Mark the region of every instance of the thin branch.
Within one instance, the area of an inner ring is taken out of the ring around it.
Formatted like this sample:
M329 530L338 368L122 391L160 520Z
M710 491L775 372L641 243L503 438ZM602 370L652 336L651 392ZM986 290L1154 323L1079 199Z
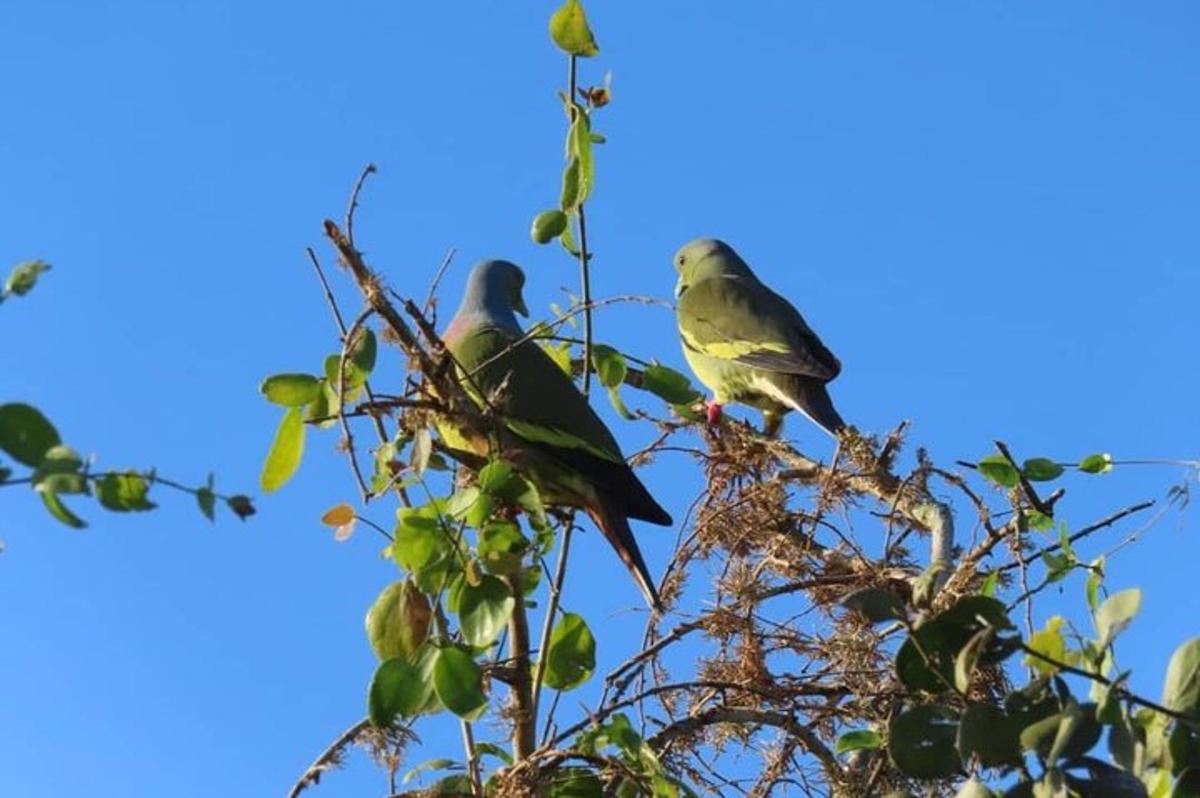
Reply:
M512 690L515 705L513 709L513 755L515 761L520 762L531 756L536 747L536 706L533 694L530 667L530 640L528 622L525 606L523 587L519 578L505 577L515 600L509 623L509 639L514 671Z
M561 599L561 593L566 573L571 538L574 527L573 522L565 525L553 580L550 586L550 600L544 617L537 659L533 676L531 692L532 700L532 713L536 722L540 700L540 695L547 663L548 642L553 629L555 618Z
M593 321L591 305L591 293L586 221L584 203L580 202L577 207L579 238L578 256L584 313L584 362L589 366L584 370L582 389L585 395L589 394L591 383L591 367L593 344ZM580 112L576 103L577 83L577 57L571 53L568 57L569 65L567 99L570 109L570 124L574 125Z
M1069 542L1073 543L1099 530L1110 526L1128 516L1154 506L1155 502L1151 500L1146 500L1122 509L1099 521L1083 528L1068 537ZM1056 552L1063 547L1060 541L1037 550L1026 556L1020 557L1015 561L999 566L996 570L1002 572L1006 572L1038 560L1045 554Z
M347 455L364 503L368 503L373 495L365 480L357 459L353 436L349 422L344 412L347 374L346 365L353 339L359 332L365 322L375 311L371 308L366 308L355 320L350 328L343 337L337 374L339 383L336 387L337 405L337 417L343 433Z
M369 718L363 718L344 732L319 755L289 791L288 798L297 798L306 788L318 784L323 773L339 764L344 754L345 749L353 745L364 732L372 727Z
M435 305L436 297L436 293L441 281L448 270L456 253L455 248L451 247L447 252L438 268L432 281L423 307L423 312L427 314L434 313L433 320L436 326L436 310Z
M1120 696L1133 703L1147 708L1188 724L1196 728L1200 728L1200 715L1178 712L1139 696L1119 685L1114 688ZM1115 681L1100 674L1091 672L1057 660L1023 643L1021 648L1026 654L1055 667L1064 672L1085 678L1106 686L1113 686Z
M806 750L819 760L830 782L836 782L842 773L842 767L834 755L812 728L801 723L792 715L787 713L744 708L716 707L671 723L646 741L655 750L661 752L676 739L693 733L704 727L721 723L752 724L777 728L800 740Z
M368 176L378 171L373 163L368 163L363 169L355 183L351 193L345 217L345 223L347 239L352 246L354 245L353 225L355 212L358 206L358 198Z

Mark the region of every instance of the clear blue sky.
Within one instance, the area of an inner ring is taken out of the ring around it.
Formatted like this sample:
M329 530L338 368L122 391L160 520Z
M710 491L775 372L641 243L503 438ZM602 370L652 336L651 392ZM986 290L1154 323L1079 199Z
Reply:
M582 68L588 83L613 70L614 102L596 121L610 141L600 150L592 222L597 293L671 294L671 252L698 234L730 240L778 290L792 298L846 365L832 392L845 417L871 431L913 419L913 438L941 461L980 456L1000 436L1025 455L1197 456L1196 302L1200 292L1200 9L1188 2L733 3L588 3L602 55ZM530 215L556 201L562 121L554 96L566 69L544 32L553 3L47 2L9 4L0 41L6 120L0 133L0 267L39 256L56 266L33 294L0 309L5 345L3 397L36 401L71 443L106 466L156 464L164 474L199 483L211 468L225 489L252 490L279 412L255 393L260 377L279 370L315 370L335 341L302 247L320 242L319 220L342 212L350 183L367 160L380 165L359 218L359 240L397 289L420 294L447 247L460 252L445 287L452 305L471 261L501 255L526 266L531 306L543 311L576 276L561 252L528 241ZM47 520L32 494L5 490L0 538L0 793L25 796L279 796L327 741L361 715L373 658L362 635L362 612L394 572L366 533L339 547L316 521L321 511L353 494L332 434L314 438L300 476L248 523L203 521L187 497L159 493L161 512L117 518L86 505L92 528L80 534ZM1156 695L1169 650L1195 629L1195 513L1171 516L1111 565L1111 585L1146 587L1145 615L1123 649L1138 685ZM600 667L620 659L640 623L637 595L594 533L574 549L581 576L568 600L604 628ZM1068 481L1068 517L1076 527L1136 499L1161 496L1180 470L1167 467ZM669 312L637 306L601 314L600 338L682 367ZM679 512L697 485L682 461L662 461L645 478ZM360 758L317 795L381 794L382 777ZM651 566L663 565L674 533L641 528ZM794 420L787 432L825 457L828 441ZM456 740L438 725L424 733L432 751L453 753ZM1078 578L1043 608L1079 607ZM629 450L649 432L612 419ZM1112 533L1082 548L1090 556L1118 539Z

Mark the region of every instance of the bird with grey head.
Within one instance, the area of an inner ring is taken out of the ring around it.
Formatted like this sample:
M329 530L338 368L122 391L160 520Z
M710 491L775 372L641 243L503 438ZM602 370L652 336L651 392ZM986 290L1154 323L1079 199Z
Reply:
M670 526L672 517L658 504L624 458L617 441L572 380L521 327L514 313L528 314L523 297L524 273L514 263L491 259L475 266L469 276L462 301L443 338L456 363L464 388L481 407L485 405L502 422L497 453L488 440L472 440L447 420L439 422L439 432L451 448L469 448L478 454L497 456L513 465L537 486L545 503L581 508L590 516L631 573L652 609L662 609L655 585L632 532L629 518Z

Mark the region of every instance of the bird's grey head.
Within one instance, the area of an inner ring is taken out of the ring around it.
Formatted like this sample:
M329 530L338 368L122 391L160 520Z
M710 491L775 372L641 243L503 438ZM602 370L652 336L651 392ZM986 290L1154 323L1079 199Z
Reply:
M528 317L528 310L523 298L524 273L516 264L502 260L488 260L477 263L469 274L462 302L458 312L460 316L472 314L484 314L499 321L509 321L516 326L514 311Z
M703 279L720 275L754 276L749 268L729 245L719 239L701 238L687 243L677 251L674 257L673 265L679 275L676 287L676 297L680 296L689 286Z

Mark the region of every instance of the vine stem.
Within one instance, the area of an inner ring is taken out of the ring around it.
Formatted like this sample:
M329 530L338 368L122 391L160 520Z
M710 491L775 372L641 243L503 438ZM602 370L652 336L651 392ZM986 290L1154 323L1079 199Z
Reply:
M593 327L589 262L590 258L587 243L587 233L584 203L580 202L577 210L578 220L578 253L584 315L584 329L583 358L584 362L583 379L583 391L586 396L590 393L592 367ZM575 98L577 93L577 57L569 54L568 103L570 110L570 122L574 124L577 112Z
M532 689L532 679L530 669L530 640L523 588L519 578L505 577L514 599L514 605L509 620L509 636L513 660L514 676L512 686L515 707L513 723L513 758L518 763L528 759L533 753L536 746L536 713Z
M574 526L572 522L565 527L551 590L549 603L544 620L533 678L532 691L532 711L536 722L540 700L540 694L546 670L546 654L561 596L562 587L565 577L571 538Z

